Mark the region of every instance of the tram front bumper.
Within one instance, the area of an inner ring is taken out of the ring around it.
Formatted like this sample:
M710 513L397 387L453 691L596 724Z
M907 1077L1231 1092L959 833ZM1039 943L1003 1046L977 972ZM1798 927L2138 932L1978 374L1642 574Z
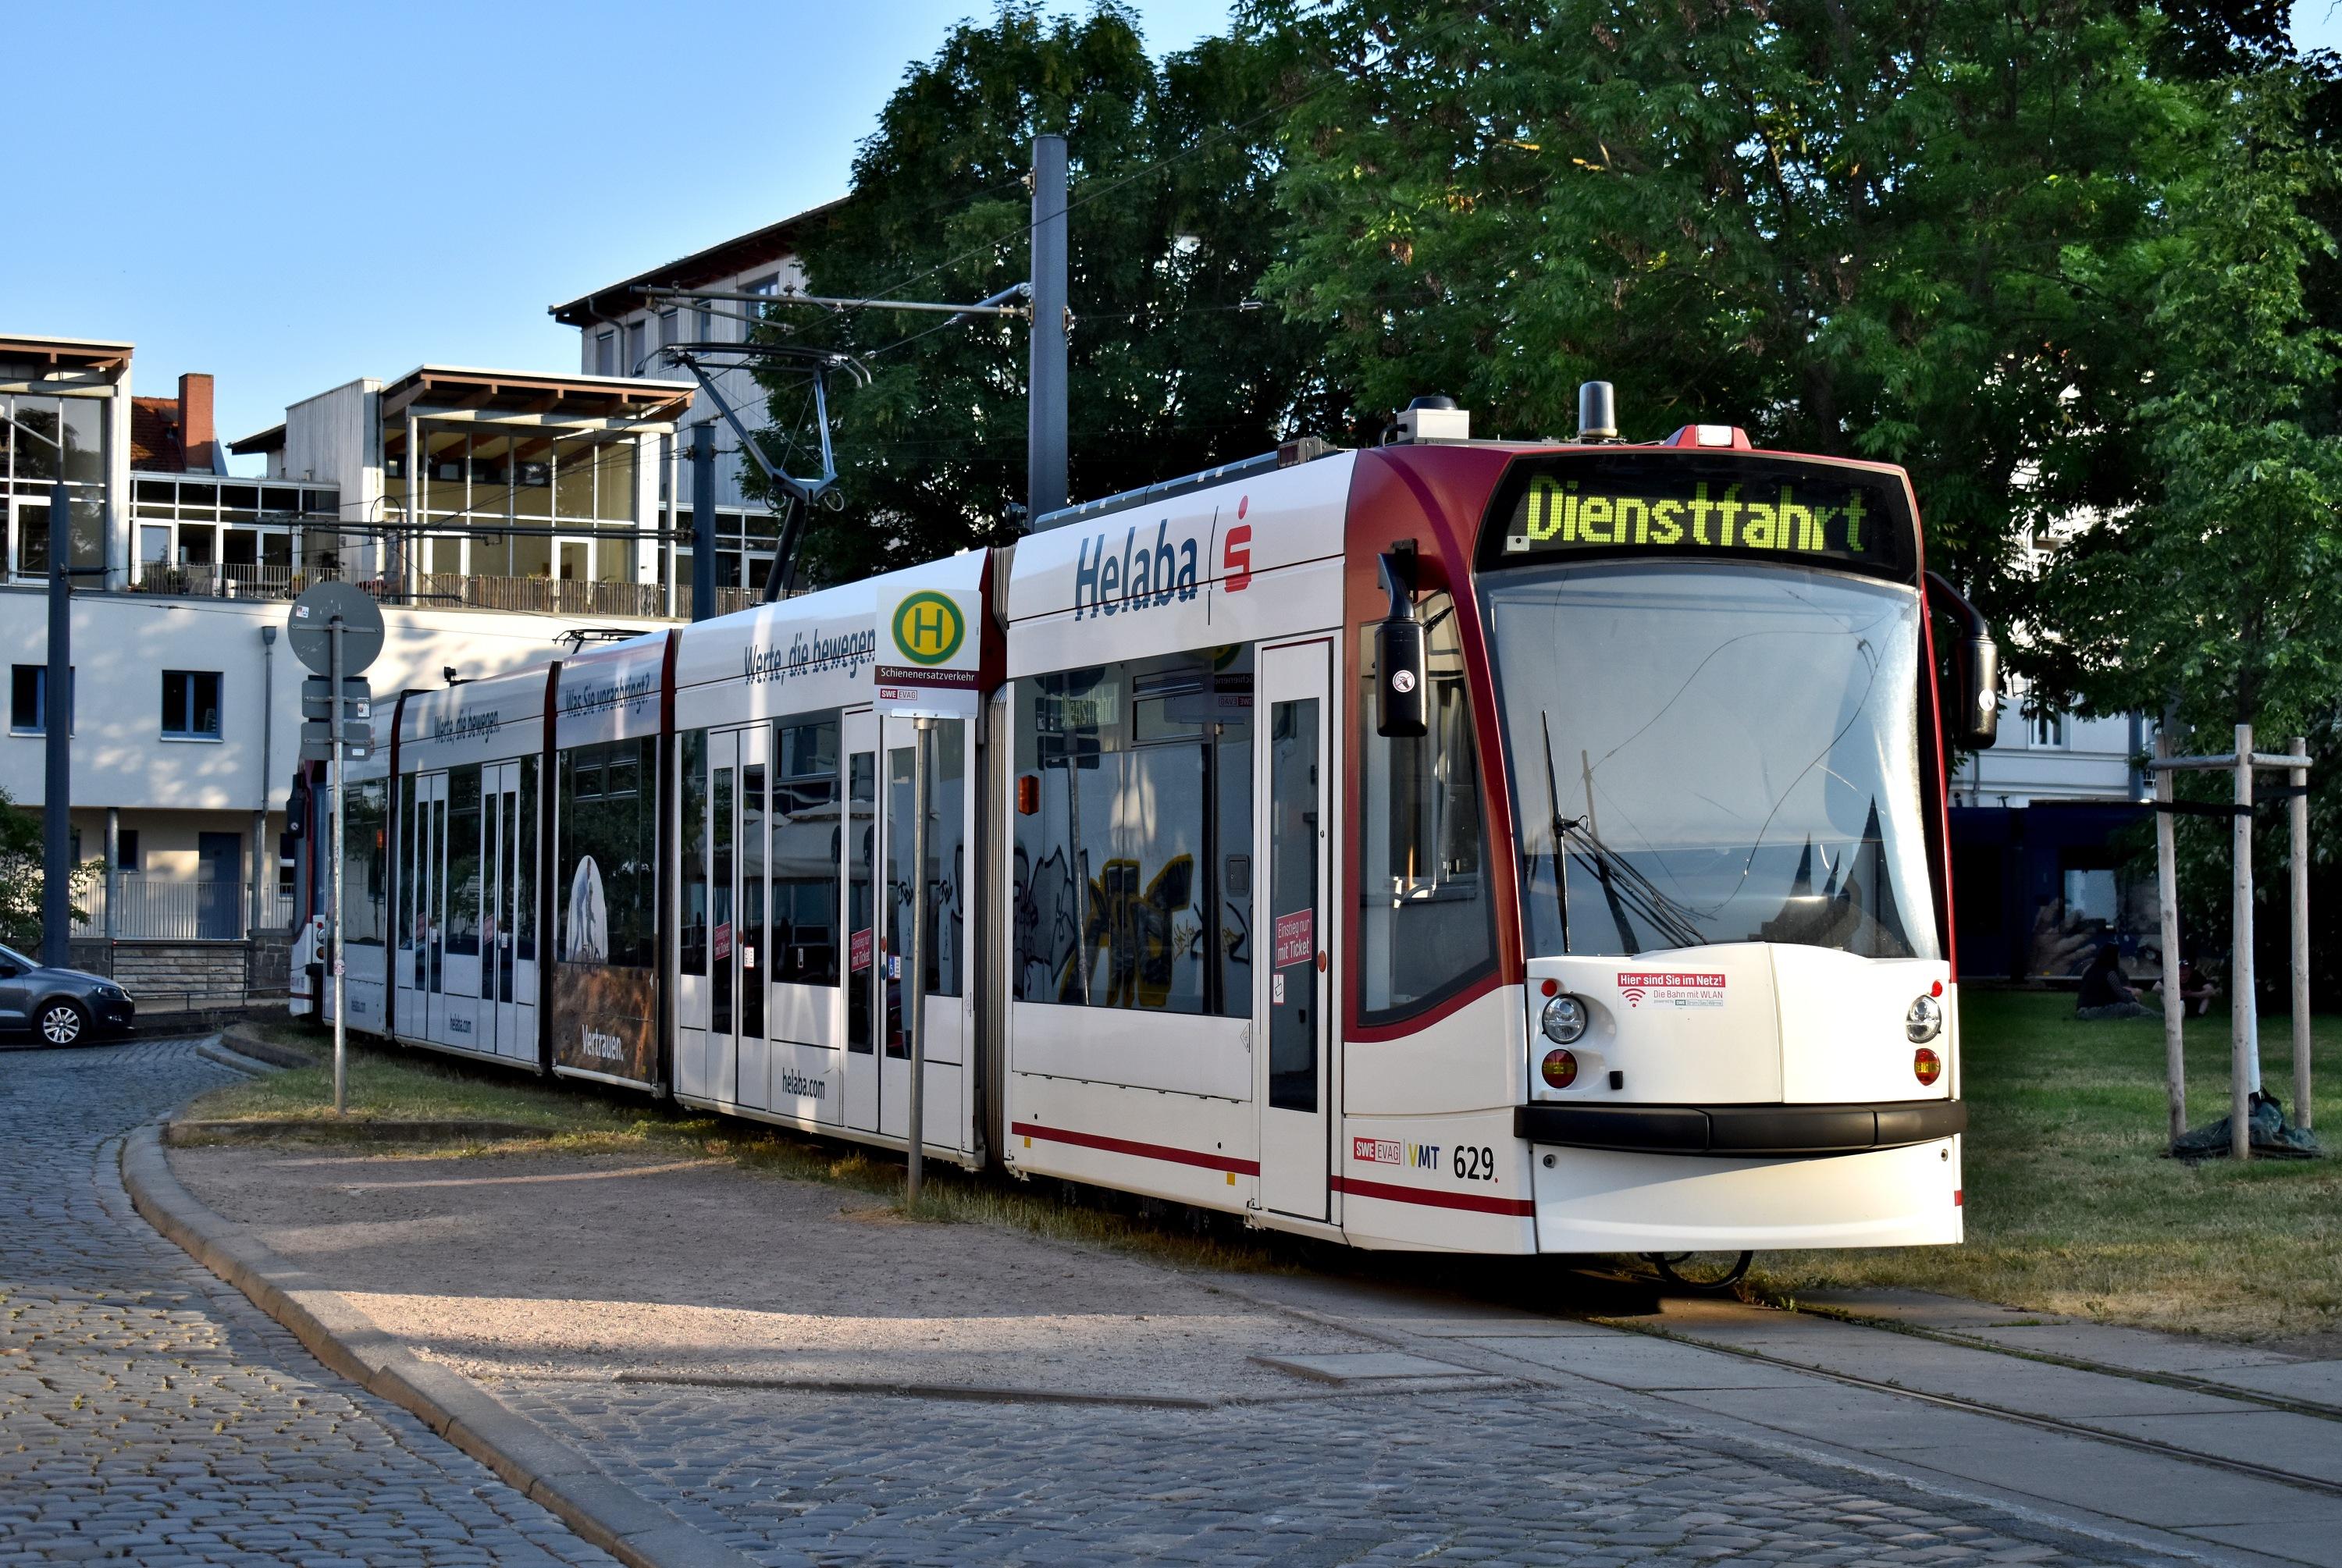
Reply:
M1783 1104L1685 1105L1533 1104L1516 1108L1516 1134L1534 1144L1583 1149L1659 1154L1807 1158L1856 1154L1935 1142L1965 1133L1968 1122L1965 1103L1957 1099L1847 1104Z
M1963 1239L1960 1138L1967 1118L1957 1100L1835 1106L1521 1106L1516 1113L1516 1132L1530 1144L1538 1251L1547 1253L1757 1251L1957 1243Z

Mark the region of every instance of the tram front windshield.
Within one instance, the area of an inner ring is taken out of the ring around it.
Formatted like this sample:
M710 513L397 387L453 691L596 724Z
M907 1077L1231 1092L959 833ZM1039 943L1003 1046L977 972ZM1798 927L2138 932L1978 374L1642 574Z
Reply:
M1783 565L1636 560L1513 566L1482 577L1519 839L1528 953L1626 954L1750 940L1820 946L1878 959L1939 956L1922 823L1917 714L1921 599L1912 588L1837 572Z

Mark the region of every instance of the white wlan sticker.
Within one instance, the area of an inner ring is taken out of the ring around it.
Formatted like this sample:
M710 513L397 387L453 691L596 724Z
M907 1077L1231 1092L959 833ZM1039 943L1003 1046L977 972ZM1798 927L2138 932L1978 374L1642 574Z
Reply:
M1718 973L1658 972L1623 972L1616 975L1621 1001L1628 1010L1720 1008L1726 1005L1727 983L1726 974Z

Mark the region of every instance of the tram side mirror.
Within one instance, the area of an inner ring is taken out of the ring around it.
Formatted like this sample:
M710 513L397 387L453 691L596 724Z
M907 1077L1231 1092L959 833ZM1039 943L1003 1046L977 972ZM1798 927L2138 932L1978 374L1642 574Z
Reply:
M1957 707L1948 715L1947 739L1963 750L1990 749L1997 742L2000 701L1998 649L1987 622L1971 603L1937 573L1927 573L1927 595L1933 605L1958 623L1962 635L1957 660L1959 693Z
M1966 639L1965 723L1960 739L1967 750L1988 749L1996 745L2000 703L1998 651L1996 641L1987 634L1979 633Z
M1380 559L1383 580L1390 600L1388 614L1377 626L1375 638L1376 732L1388 738L1419 738L1427 734L1427 638L1415 604L1416 555L1413 540L1396 542Z

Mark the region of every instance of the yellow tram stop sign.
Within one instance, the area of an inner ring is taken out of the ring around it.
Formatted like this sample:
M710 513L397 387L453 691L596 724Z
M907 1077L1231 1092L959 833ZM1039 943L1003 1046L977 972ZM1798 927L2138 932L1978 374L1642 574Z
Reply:
M981 594L975 589L907 584L880 593L877 644L873 668L876 704L881 712L906 715L968 716L978 711L979 689Z

